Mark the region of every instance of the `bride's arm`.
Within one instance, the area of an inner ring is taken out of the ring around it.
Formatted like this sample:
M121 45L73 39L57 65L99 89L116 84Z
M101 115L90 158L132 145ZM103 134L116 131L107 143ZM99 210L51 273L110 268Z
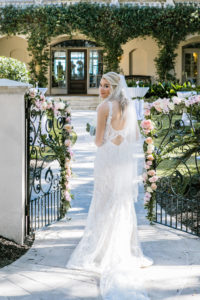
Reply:
M97 147L101 146L103 142L104 132L105 132L106 122L108 114L108 107L107 103L103 103L99 105L97 109L97 125L96 130L95 143Z

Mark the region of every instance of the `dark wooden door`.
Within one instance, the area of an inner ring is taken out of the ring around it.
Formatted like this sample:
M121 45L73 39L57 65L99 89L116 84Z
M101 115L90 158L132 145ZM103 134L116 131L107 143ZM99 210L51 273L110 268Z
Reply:
M68 72L69 70L68 77L68 94L86 94L87 92L87 50L69 50L68 57L68 67L69 65Z

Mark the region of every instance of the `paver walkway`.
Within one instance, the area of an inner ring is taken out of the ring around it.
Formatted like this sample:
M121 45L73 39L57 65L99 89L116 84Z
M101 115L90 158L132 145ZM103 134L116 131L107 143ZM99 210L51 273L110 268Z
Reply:
M72 271L64 268L73 250L82 236L91 199L93 187L93 164L96 146L93 143L93 138L88 135L85 131L85 126L86 122L93 120L95 115L94 111L74 111L72 115L75 129L79 137L74 149L76 160L73 164L73 171L76 176L71 180L72 184L72 191L75 195L75 199L72 203L72 207L66 218L36 233L36 239L32 248L22 257L11 265L0 269L0 299L10 299L14 300L21 299L35 300L39 299L58 300L86 300L101 299L99 292L99 278L97 274L80 271ZM191 235L160 225L149 225L145 217L145 211L143 208L143 202L139 201L136 205L136 209L138 220L139 237L145 254L154 259L154 265L148 268L144 268L142 272L145 279L145 286L152 300L200 300L200 239ZM142 187L139 194L142 199ZM71 216L71 220L67 219Z

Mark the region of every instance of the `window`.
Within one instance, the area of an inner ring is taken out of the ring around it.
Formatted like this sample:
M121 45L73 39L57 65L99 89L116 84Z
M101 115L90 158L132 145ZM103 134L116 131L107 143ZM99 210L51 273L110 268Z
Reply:
M66 52L64 51L59 51L61 52L56 51L54 52L52 52L52 87L66 88Z
M182 81L190 81L192 84L199 85L200 83L200 43L190 43L192 44L185 45L183 48L183 72Z
M92 88L98 88L103 72L103 55L102 50L90 50L89 59L89 87Z
M71 80L84 80L85 76L84 71L85 60L85 56L84 52L80 52L80 51L78 52L71 52L71 57L70 61L71 65Z

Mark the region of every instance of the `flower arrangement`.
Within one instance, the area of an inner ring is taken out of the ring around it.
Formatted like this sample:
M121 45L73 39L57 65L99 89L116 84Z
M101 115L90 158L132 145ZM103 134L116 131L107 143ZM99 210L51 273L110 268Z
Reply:
M70 191L69 180L72 174L71 167L71 162L73 158L73 152L71 148L75 142L73 138L75 134L73 130L73 126L71 124L71 110L68 103L61 100L61 99L57 102L51 98L47 98L38 90L34 88L30 88L25 97L34 111L34 112L40 114L41 112L47 114L52 120L57 119L58 128L60 133L61 133L61 137L55 136L48 139L46 134L41 135L41 139L43 144L48 146L54 154L54 158L58 160L61 167L60 187L61 189L61 217L65 217L64 216L68 208L71 207L70 203L73 196Z
M152 222L154 219L154 215L153 211L156 194L158 177L156 173L156 167L162 160L169 149L161 149L161 151L157 151L156 147L154 145L154 138L157 130L155 124L152 120L152 116L160 114L167 115L179 114L185 112L191 115L194 120L200 113L200 95L196 95L186 98L181 98L176 96L169 98L158 99L152 103L144 103L144 112L145 118L140 125L143 133L145 137L144 145L145 157L145 167L146 171L143 175L143 179L145 190L144 205L148 212L147 218ZM190 128L192 135L195 129L194 128Z

